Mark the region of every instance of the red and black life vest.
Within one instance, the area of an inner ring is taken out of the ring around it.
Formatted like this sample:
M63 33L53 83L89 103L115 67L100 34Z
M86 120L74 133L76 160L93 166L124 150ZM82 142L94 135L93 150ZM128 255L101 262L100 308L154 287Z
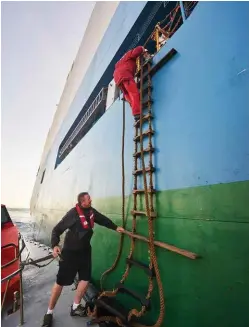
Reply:
M80 204L76 204L76 209L80 218L81 223L84 229L89 229L89 225L83 212L79 205ZM91 228L95 227L94 226L94 214L92 209L90 212L90 220Z

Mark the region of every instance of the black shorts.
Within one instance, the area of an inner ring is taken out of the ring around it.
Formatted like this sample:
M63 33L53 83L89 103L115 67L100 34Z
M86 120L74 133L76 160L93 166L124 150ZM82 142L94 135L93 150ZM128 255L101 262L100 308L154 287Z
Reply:
M77 273L78 273L79 280L90 281L91 277L91 248L87 248L86 250L76 251L65 249L63 249L61 254L62 260L59 261L59 270L57 276L56 282L58 285L65 286L72 285Z

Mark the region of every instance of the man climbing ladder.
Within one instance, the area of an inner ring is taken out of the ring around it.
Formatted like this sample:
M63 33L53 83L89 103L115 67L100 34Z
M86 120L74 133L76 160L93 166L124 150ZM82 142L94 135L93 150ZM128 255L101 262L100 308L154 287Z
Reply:
M115 66L114 76L114 80L117 85L123 93L126 101L130 104L135 121L139 121L141 109L140 106L140 94L136 84L134 78L136 71L136 61L142 54L146 59L148 56L148 50L141 46L139 46L129 51L119 60Z

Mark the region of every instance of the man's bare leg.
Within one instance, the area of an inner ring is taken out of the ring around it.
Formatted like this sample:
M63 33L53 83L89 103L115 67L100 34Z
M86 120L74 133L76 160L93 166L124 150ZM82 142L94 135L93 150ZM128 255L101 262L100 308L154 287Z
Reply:
M52 289L50 298L49 303L48 310L44 317L42 327L51 327L52 325L53 315L53 311L60 296L63 288L63 286L61 286L56 283L55 283Z
M64 286L61 286L56 283L55 283L52 289L51 295L48 308L49 310L53 310L61 294L63 287Z
M88 285L88 283L90 282L86 281L80 280L82 281L79 281L75 295L74 300L74 304L80 304L81 301L87 289Z

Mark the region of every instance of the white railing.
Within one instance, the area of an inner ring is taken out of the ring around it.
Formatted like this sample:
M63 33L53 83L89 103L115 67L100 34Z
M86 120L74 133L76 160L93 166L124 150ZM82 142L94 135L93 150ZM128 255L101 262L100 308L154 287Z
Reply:
M107 95L107 88L102 88L101 90L94 100L91 105L81 119L61 149L60 149L59 153L59 157L61 156L70 145L75 138L79 133L83 127L95 111L101 102L106 99Z

